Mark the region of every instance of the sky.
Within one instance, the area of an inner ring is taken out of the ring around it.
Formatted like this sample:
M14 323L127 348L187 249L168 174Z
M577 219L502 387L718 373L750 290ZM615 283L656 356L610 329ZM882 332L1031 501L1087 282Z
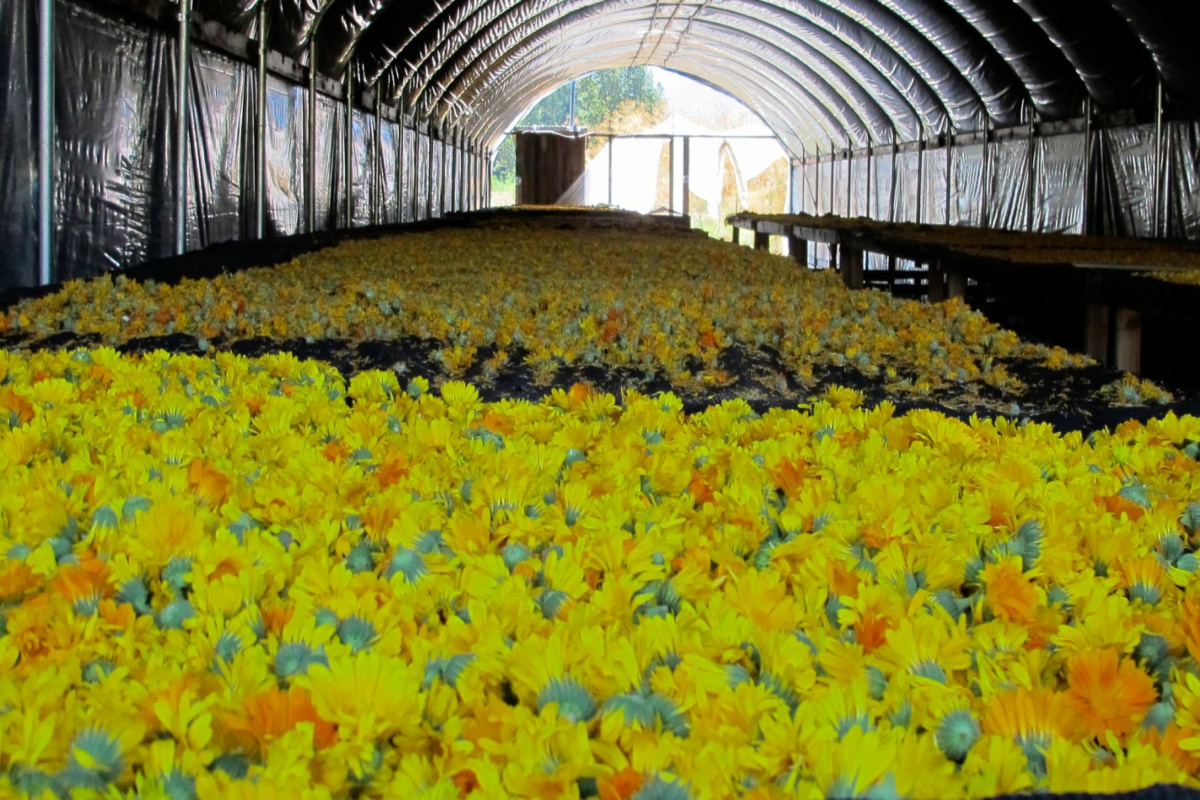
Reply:
M671 113L717 129L729 129L750 126L756 129L743 132L770 135L770 130L745 106L728 96L686 76L657 67L650 67L651 73L662 88Z

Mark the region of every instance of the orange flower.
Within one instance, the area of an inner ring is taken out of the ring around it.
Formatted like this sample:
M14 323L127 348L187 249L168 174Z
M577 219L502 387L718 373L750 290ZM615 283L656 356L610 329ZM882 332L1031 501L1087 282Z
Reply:
M1038 598L1034 585L1023 575L1020 559L1009 558L999 563L986 565L983 574L983 581L986 588L986 600L987 606L994 616L1007 622L1029 624L1035 621Z
M1012 739L1023 745L1028 741L1047 746L1054 736L1064 737L1068 733L1064 699L1063 695L1041 688L1032 690L1021 687L1015 690L1000 693L992 697L985 708L982 724L985 732Z
M11 389L7 389L0 397L0 408L15 416L22 425L32 420L35 414L35 408L30 402Z
M892 626L892 622L888 617L878 615L872 610L867 610L853 626L855 634L855 641L862 645L865 653L869 654L886 643L886 634Z
M295 610L292 605L280 604L259 606L265 629L269 632L278 635L282 634L283 628L291 619Z
M320 718L313 705L308 690L298 687L292 687L286 691L273 687L263 693L245 698L241 714L227 714L224 719L227 730L246 747L256 749L260 753L265 753L271 742L289 732L299 724L307 722L313 723L314 741L318 748L328 747L335 742L337 734L335 725Z
M1103 738L1108 730L1121 737L1133 731L1158 697L1151 678L1128 659L1122 660L1115 649L1084 652L1071 658L1067 666L1069 689L1065 696L1065 702L1079 733L1085 738Z
M789 497L793 497L795 492L803 482L805 473L808 465L803 459L792 459L784 457L767 471L776 486L785 492Z
M714 330L710 329L703 330L699 337L699 344L702 349L709 349L715 347L717 344L717 337Z
M598 781L598 793L601 800L629 800L641 787L644 781L644 775L627 766L619 772L608 778L604 778Z
M1101 503L1108 512L1113 515L1118 517L1123 513L1128 517L1130 521L1137 521L1143 516L1145 512L1143 508L1135 503L1117 494L1104 497L1097 496L1097 502Z
M1184 639L1188 651L1194 659L1200 660L1200 599L1193 595L1185 599L1180 617Z
M0 568L0 599L11 599L20 597L38 586L39 580L28 565L22 562L10 561Z
M197 459L190 463L188 473L188 481L194 492L201 500L209 506L215 508L219 507L228 497L230 482L228 478L214 467L211 463Z
M381 488L388 488L394 485L409 474L411 467L411 461L408 455L404 453L389 452L383 459L375 473L376 478Z
M1155 749L1171 758L1181 768L1193 776L1200 772L1200 757L1195 752L1182 748L1182 742L1186 739L1191 738L1192 733L1181 728L1172 722L1167 727L1164 734L1160 734L1156 728L1151 727L1147 734L1147 740Z
M105 563L97 559L88 559L75 566L67 566L60 569L51 584L53 590L72 604L80 600L106 597L110 592L107 582L109 571Z

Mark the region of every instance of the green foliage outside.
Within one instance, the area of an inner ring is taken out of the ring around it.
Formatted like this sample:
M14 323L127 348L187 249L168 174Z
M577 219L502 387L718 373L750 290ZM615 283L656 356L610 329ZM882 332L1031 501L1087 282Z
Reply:
M649 68L641 65L603 70L593 73L576 81L576 123L579 127L599 130L607 128L606 122L619 110L628 115L631 106L650 115L658 112L664 104L661 88L654 80ZM518 123L518 127L540 127L571 126L570 105L571 87L568 82L544 98ZM499 148L493 168L494 186L515 182L515 145L512 137L507 135Z

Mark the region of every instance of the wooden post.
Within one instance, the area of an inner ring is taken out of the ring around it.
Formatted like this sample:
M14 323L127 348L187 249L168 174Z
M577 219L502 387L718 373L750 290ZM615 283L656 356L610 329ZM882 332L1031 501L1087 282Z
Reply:
M1109 363L1109 336L1111 311L1109 305L1097 303L1089 303L1086 308L1085 327L1085 348L1086 354L1104 366Z
M940 261L930 262L927 269L928 285L927 298L930 303L943 302L946 298L945 273Z
M1141 371L1141 337L1142 329L1140 312L1134 309L1122 308L1117 311L1116 318L1115 365L1117 369L1137 374Z
M830 269L837 270L839 258L838 249L838 245L834 243L830 243L828 246L829 254L829 261L828 268Z
M764 251L769 251L770 239L769 235L765 232L761 231L756 228L754 232L754 249Z
M947 298L965 298L967 283L967 278L965 274L956 270L951 270L947 272Z
M887 286L889 293L894 293L896 276L896 270L897 260L895 255L888 255L887 260Z
M808 267L808 241L792 233L789 237L789 253L800 267Z
M864 254L861 249L845 247L842 272L843 282L851 289L862 289L864 284L863 266Z

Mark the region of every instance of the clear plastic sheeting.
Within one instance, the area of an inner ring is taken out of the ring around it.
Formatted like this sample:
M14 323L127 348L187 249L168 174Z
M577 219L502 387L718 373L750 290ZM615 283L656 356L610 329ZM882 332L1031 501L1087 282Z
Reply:
M397 124L385 119L381 124L379 159L379 198L378 221L382 224L391 224L400 222L397 194L397 161L399 128Z
M305 194L304 133L307 129L307 91L270 76L268 80L268 104L266 121L267 143L266 151L267 167L267 219L269 235L291 235L303 231Z
M919 188L920 182L918 177L921 154L912 150L896 154L896 180L894 221L914 223L923 218L919 212Z
M430 137L424 132L419 132L416 139L416 157L414 163L416 171L414 178L414 220L428 220L430 203L429 196L431 185L428 178L430 159Z
M1077 133L1036 139L1035 156L1033 226L1034 231L1066 233L1083 233L1083 211L1085 199L1085 134Z
M175 43L163 34L121 23L66 3L58 3L55 10L56 142L54 279L61 280L88 276L170 254L173 246L172 121L177 108L173 92L176 55ZM35 102L29 97L19 103L20 113L29 113ZM30 263L21 271L35 275L36 266Z
M1166 159L1169 171L1170 199L1167 205L1166 233L1171 236L1193 239L1200 238L1200 137L1200 123L1181 123L1169 125L1169 149Z
M245 145L252 140L256 113L256 79L248 66L212 52L198 49L192 51L190 60L191 98L189 109L188 249L200 249L216 243L242 238L246 233L243 215L243 194L247 195L246 212L252 208L253 192L244 192L244 187L253 187L253 155Z
M1099 138L1101 151L1100 204L1099 231L1106 234L1133 236L1152 236L1154 231L1155 197L1155 126L1144 125L1102 131Z
M983 188L985 168L984 161L985 147L981 144L954 148L951 174L949 224L979 226L983 224Z
M989 201L987 211L987 227L1010 230L1024 230L1028 229L1030 140L991 142L989 152Z
M353 178L352 201L353 215L349 227L365 227L372 223L372 184L375 167L374 126L373 117L356 110L353 116L353 129L354 149L352 155L352 168Z
M409 222L416 219L415 209L416 197L415 185L416 179L416 173L415 169L416 157L417 133L411 129L405 127L403 131L404 140L402 149L401 174L401 210L403 222Z
M316 172L315 201L317 230L332 230L345 225L344 216L345 173L344 169L345 147L345 105L327 97L319 96L317 106L317 141L321 143L316 149Z
M33 234L38 223L36 208L37 144L34 119L29 101L37 95L36 4L23 0L0 0L0 135L0 242L0 289L31 286L37 283L36 238Z

